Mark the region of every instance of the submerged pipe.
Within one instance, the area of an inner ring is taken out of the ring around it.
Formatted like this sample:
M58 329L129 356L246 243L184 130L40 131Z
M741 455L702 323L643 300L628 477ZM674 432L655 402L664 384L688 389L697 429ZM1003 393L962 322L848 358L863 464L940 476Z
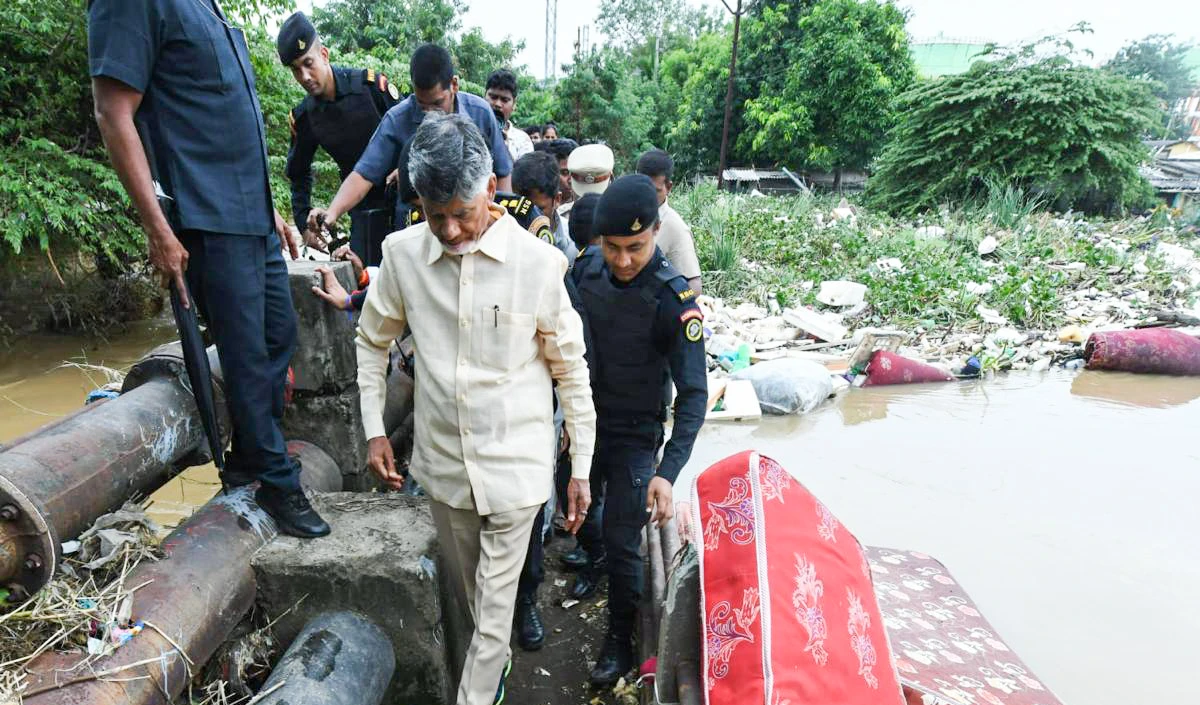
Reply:
M0 582L17 600L37 591L52 577L61 558L61 542L86 530L98 516L118 508L133 495L151 493L187 465L205 461L207 443L192 396L184 380L181 356L177 368L171 366L169 346L153 352L131 370L122 395L101 405L91 406L29 434L0 451ZM218 411L225 413L224 399L219 396Z
M193 667L205 663L254 604L256 586L250 560L256 551L276 536L276 525L253 501L253 488L244 487L216 496L168 536L162 545L166 558L142 564L124 579L127 587L141 586L133 592L132 616L150 626L111 655L89 663L87 656L47 653L32 661L25 705L167 705L188 686Z
M396 667L393 644L380 627L362 615L347 611L320 614L309 621L282 657L260 692L256 705L380 705Z

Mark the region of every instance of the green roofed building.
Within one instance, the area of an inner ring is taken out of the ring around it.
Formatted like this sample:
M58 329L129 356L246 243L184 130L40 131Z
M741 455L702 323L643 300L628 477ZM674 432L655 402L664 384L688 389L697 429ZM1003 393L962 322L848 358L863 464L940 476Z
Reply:
M932 40L913 41L910 45L910 52L920 76L924 78L931 78L964 73L977 61L981 60L979 56L989 46L984 42L973 40L955 40L938 37Z

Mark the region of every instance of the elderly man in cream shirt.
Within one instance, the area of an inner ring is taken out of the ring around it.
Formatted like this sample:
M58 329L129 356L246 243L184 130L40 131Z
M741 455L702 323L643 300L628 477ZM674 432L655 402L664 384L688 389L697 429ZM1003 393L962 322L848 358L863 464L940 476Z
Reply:
M589 475L595 436L595 417L586 362L582 324L562 283L567 263L561 252L527 233L493 201L496 184L488 148L474 124L461 116L429 113L411 140L409 173L428 220L386 238L380 272L368 291L357 333L358 381L371 470L393 489L404 485L382 425L388 345L408 326L415 346L415 435L411 472L431 498L431 510L452 583L456 585L476 624L458 688L457 705L489 705L502 699L510 655L509 642L518 580L535 515L549 497L553 473L552 380L556 385L572 445L572 477L568 490L567 528L577 531L590 505Z

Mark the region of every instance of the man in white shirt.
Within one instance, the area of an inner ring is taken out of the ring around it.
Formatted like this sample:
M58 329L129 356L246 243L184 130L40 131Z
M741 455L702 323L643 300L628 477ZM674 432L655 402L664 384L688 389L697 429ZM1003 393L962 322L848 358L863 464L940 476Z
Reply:
M698 296L701 292L701 271L691 230L675 210L666 202L673 188L673 160L668 153L660 149L652 149L640 155L636 167L636 172L648 176L655 185L659 204L659 217L661 225L655 242L670 262L688 281L689 287Z
M505 142L514 163L522 156L534 151L532 140L526 132L516 127L510 120L516 105L518 89L515 75L510 70L500 69L491 73L485 86L485 97L491 105L496 118L501 127Z
M443 557L459 598L469 607L475 626L458 689L457 705L487 705L502 700L517 584L535 515L549 496L553 473L552 380L556 385L572 445L572 477L568 486L567 529L578 530L590 504L589 476L595 437L595 421L581 320L572 306L562 280L568 263L554 247L531 236L492 201L496 186L488 147L472 121L460 115L427 114L410 146L409 172L427 221L386 238L381 269L366 298L357 333L358 378L370 468L390 487L400 489L406 480L398 471L382 422L388 345L408 326L415 346L415 433L411 472L428 494Z

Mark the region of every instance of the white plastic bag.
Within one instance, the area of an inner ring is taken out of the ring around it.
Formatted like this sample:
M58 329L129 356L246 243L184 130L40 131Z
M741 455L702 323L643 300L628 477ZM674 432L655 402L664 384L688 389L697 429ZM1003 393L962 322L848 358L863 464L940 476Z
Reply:
M783 358L753 365L732 375L733 379L749 380L753 385L763 413L774 415L803 414L812 410L833 393L833 389L830 374L825 367L813 361L793 358Z

